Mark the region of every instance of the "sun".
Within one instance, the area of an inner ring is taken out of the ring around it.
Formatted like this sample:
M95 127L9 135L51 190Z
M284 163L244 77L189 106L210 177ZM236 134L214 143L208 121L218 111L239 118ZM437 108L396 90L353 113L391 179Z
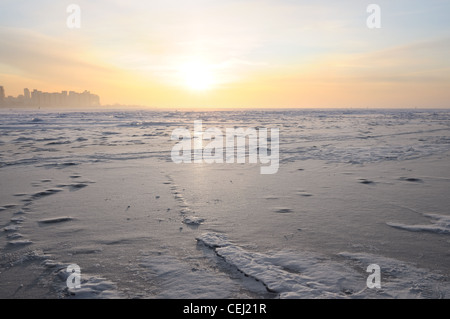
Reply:
M211 89L213 85L213 79L212 68L207 64L201 61L192 61L185 64L181 67L181 73L186 87L191 90L196 91L205 91Z

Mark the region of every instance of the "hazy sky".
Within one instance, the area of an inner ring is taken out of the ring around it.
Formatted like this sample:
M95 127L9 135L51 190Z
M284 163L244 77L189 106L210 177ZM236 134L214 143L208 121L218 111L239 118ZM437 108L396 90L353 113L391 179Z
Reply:
M5 88L7 95L19 95L25 87L47 91L76 90L89 90L100 95L102 104L119 103L166 107L450 107L450 0L333 1L329 0L302 1L298 0L189 0L139 1L131 0L67 1L41 0L0 0L0 82ZM381 29L369 29L365 23L370 14L366 10L370 2L381 6ZM66 22L69 14L65 11L72 2L81 8L81 29L68 29Z

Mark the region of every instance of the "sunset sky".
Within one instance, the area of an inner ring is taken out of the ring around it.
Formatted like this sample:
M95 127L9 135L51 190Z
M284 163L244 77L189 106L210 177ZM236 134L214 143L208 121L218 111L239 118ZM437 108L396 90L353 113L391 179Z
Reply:
M102 104L114 103L176 108L191 107L393 107L450 107L450 0L341 1L259 0L191 0L138 1L132 0L79 0L67 1L41 0L0 0L0 85L4 86L7 95L21 95L24 87L51 92L65 90L87 90L100 95ZM381 29L369 29L365 23L369 15L365 10L371 2L381 6ZM66 8L71 2L81 7L81 29L69 29L66 24L67 16Z

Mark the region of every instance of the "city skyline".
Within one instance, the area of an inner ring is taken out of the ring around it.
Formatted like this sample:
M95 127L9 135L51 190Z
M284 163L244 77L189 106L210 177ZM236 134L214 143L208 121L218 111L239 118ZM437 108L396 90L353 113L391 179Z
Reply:
M73 91L69 91L65 90L60 92L45 92L35 89L31 91L27 88L23 88L23 94L20 94L15 97L11 95L6 95L6 91L4 86L0 86L0 107L92 107L101 106L99 96L95 94L91 94L90 91L85 90L80 93Z
M370 3L353 0L339 1L242 0L218 1L196 0L187 2L178 0L141 2L137 1L80 0L74 3L79 10L75 10L67 4L48 0L30 1L5 0L0 5L0 83L8 83L8 92L14 95L22 94L22 87L38 87L47 92L59 92L68 87L80 92L87 87L101 95L103 104L140 105L163 108L230 107L283 108L287 107L336 108L450 108L450 37L449 2L440 0L421 1L417 0L375 1L379 8L378 27L372 27Z

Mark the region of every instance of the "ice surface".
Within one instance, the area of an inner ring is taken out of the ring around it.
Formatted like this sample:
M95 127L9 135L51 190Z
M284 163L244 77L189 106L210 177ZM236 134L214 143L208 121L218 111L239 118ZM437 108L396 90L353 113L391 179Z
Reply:
M379 295L386 298L399 298L403 299L422 298L430 298L435 299L446 298L450 298L450 283L442 275L426 269L418 268L411 264L400 261L396 259L364 253L355 253L343 252L338 255L354 261L360 265L376 264L380 266L381 270L382 290L379 291Z
M0 270L4 284L0 290L0 297L124 298L237 298L255 297L310 298L449 298L448 290L450 257L448 253L450 165L450 112L443 110L381 110L269 110L210 112L171 112L111 110L88 112L57 110L0 110L0 230ZM175 128L193 129L194 120L203 120L203 128L280 128L280 170L272 176L260 176L258 164L173 164L170 155L174 142L169 138ZM82 266L82 290L66 289L64 268L73 263ZM366 266L379 263L382 273L382 290L373 290L366 288Z
M71 299L122 299L126 297L118 290L117 285L113 282L104 278L95 276L85 276L85 275L81 277L81 283L80 281L81 288L69 288L64 290L65 296ZM65 268L58 272L58 276L63 283L67 280L69 273L68 274Z
M197 240L215 249L216 253L244 273L264 283L269 291L278 293L281 298L347 298L347 292L358 293L356 289L363 289L357 285L357 281L346 280L350 274L344 267L340 267L304 251L299 257L298 253L283 251L270 254L266 254L251 252L232 244L222 235L207 233L197 238Z
M229 291L233 290L233 284L227 276L217 273L208 271L188 262L187 260L182 260L164 251L155 251L151 252L146 252L146 256L142 257L140 265L146 269L147 276L150 278L156 277L161 286L160 291L155 291L156 297L161 298L229 298L232 296Z
M247 275L263 282L268 290L279 293L280 298L400 298L445 298L450 296L450 284L445 281L445 277L397 260L365 253L354 253L342 252L337 255L358 263L352 265L345 262L341 262L313 253L304 251L300 252L280 251L269 253L258 253L249 251L233 244L222 234L207 233L198 237L197 240L208 246L213 248L218 255ZM381 290L372 290L364 286L364 275L360 274L367 266L374 263L379 264L382 270L383 285Z

